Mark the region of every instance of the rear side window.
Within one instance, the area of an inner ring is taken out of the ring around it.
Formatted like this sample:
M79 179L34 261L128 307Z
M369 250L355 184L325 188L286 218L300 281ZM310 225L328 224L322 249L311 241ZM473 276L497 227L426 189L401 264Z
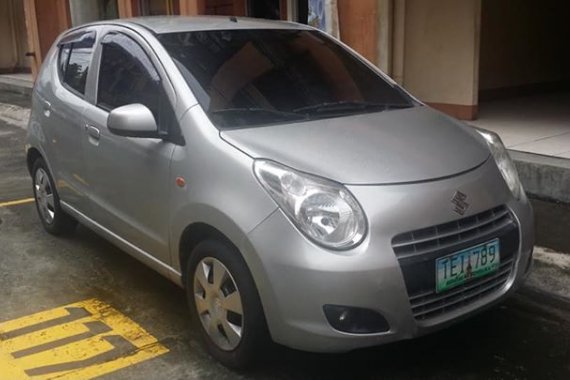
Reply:
M87 76L93 53L93 48L95 40L95 33L91 32L70 39L64 39L60 44L60 49L58 66L60 77L62 82L67 88L80 95L84 95Z
M150 59L140 45L128 36L119 33L106 35L101 42L103 46L98 83L98 89L97 106L110 111L115 108L129 104L138 103L145 105L151 110L156 120L160 120L159 114L161 91L160 77Z

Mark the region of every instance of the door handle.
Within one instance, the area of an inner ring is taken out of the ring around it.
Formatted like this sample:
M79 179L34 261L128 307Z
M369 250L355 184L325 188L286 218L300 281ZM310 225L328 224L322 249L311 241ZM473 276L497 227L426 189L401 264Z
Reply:
M100 130L97 128L90 125L85 125L85 129L89 136L95 139L95 140L99 140L100 138Z
M47 101L43 101L43 112L46 117L49 117L51 113L51 104L50 102L46 100Z

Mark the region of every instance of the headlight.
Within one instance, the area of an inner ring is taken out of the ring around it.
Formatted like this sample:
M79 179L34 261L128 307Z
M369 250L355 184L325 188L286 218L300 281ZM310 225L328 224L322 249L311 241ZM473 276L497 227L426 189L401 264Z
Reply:
M345 187L337 183L317 177L295 171L292 169L274 162L265 160L255 160L254 165L254 172L261 184L300 231L313 241L328 248L341 250L351 248L361 242L366 232L366 223L364 213L356 200Z
M518 176L517 170L499 136L496 134L487 130L477 129L477 130L485 139L488 145L496 163L502 175L515 198L519 200L523 197L524 191Z

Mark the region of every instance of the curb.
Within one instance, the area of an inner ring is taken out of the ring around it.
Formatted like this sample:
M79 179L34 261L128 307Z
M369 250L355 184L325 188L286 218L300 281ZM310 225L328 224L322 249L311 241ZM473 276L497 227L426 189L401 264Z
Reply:
M533 269L526 281L526 285L532 288L537 289L550 295L554 295L567 302L570 301L570 255L565 253L556 252L546 248L536 246L534 254L534 264Z
M525 190L530 197L542 200L566 203L570 205L570 160L566 159L524 152L509 150L510 155L515 163L521 181Z
M0 91L20 94L25 96L31 98L33 90L33 82L15 77L6 76L2 76L0 79Z
M0 120L27 130L27 125L30 115L31 109L27 108L5 103L0 103Z

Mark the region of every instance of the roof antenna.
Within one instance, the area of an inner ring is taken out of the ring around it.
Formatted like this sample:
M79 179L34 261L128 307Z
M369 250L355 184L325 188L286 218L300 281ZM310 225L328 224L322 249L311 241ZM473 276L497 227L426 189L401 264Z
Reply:
M229 19L231 22L235 22L236 23L238 22L237 17L233 16L230 16Z

